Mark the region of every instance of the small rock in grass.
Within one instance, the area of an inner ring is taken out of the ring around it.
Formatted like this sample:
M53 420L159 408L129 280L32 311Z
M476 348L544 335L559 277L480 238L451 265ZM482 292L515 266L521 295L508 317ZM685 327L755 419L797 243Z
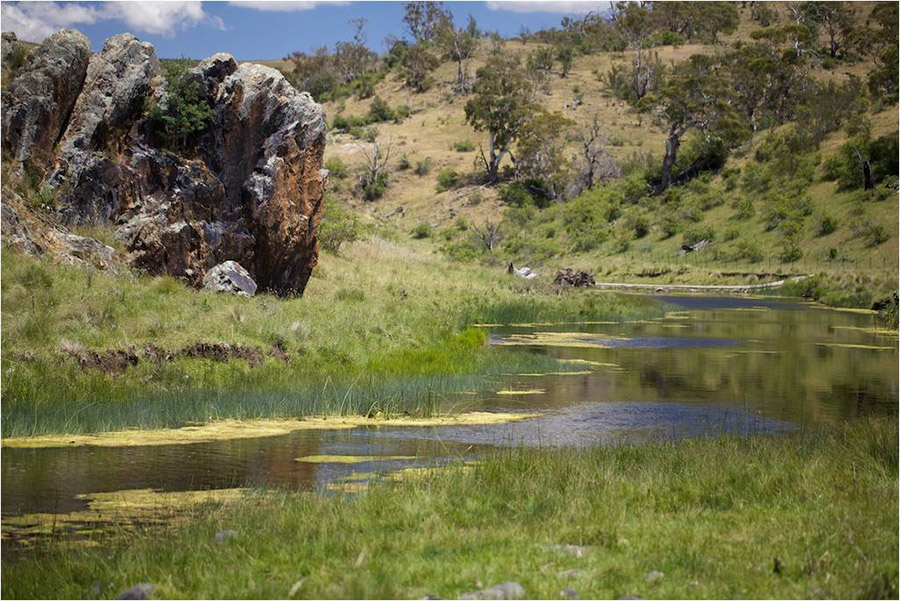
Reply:
M571 599L575 600L580 599L578 592L572 589L564 589L559 593L562 598L567 599Z
M245 296L253 296L257 289L257 285L248 272L238 263L234 261L226 261L211 268L203 278L204 290L214 292L225 292Z
M154 588L154 585L150 583L140 583L122 592L117 598L120 600L145 600L150 599Z
M654 583L660 580L664 577L664 573L659 571L654 570L648 573L646 579L650 583Z
M521 599L526 596L525 590L519 583L508 581L489 588L462 594L459 598L463 600L496 600Z
M566 569L568 570L563 570L558 573L559 578L568 578L573 579L578 578L584 575L584 571L577 569Z
M238 533L233 530L223 530L215 534L215 541L220 544L221 544L238 537Z

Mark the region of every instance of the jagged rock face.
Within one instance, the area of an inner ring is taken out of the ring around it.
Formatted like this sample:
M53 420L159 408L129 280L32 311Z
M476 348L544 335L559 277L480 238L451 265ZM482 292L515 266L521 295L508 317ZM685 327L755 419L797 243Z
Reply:
M6 154L20 161L31 161L36 167L45 168L51 163L54 148L63 133L74 105L79 97L86 75L91 54L89 39L76 30L63 30L52 35L33 51L22 71L13 81L3 99L3 148ZM8 43L4 37L4 60L5 62Z
M108 146L117 133L120 137L129 130L136 116L142 108L144 99L151 91L151 80L159 74L159 62L152 44L142 41L130 34L121 34L108 39L101 51L90 59L82 93L78 97L67 128L61 142L60 157L65 162L76 160L86 152L101 149Z
M141 41L131 34L121 34L107 40L102 50L90 59L82 91L78 98L59 146L58 168L47 180L61 191L64 208L61 216L66 223L108 223L115 218L123 201L138 194L131 172L109 156L130 145L129 133L143 106L145 97L152 91L152 82L159 72L159 63L152 45Z
M277 70L257 65L238 65L231 55L216 54L192 69L214 113L213 124L191 141L188 156L171 153L151 136L141 109L149 97L164 107L167 95L153 47L126 33L108 40L102 51L89 60L80 94L67 115L65 132L57 130L56 168L45 180L61 194L60 218L67 223L101 223L113 225L128 249L130 263L153 273L169 273L200 287L208 270L225 261L238 261L263 290L289 296L302 293L318 257L316 230L320 217L324 180L321 169L326 133L324 113L308 94L296 91Z
M0 63L5 67L16 49L18 44L18 40L16 34L10 31L0 33Z
M288 294L302 293L318 257L318 245L315 233L321 214L323 191L322 163L326 130L323 111L307 94L297 92L277 70L258 65L243 64L219 86L216 102L216 131L222 134L223 175L228 205L241 204L246 222L255 239L254 276L262 288Z

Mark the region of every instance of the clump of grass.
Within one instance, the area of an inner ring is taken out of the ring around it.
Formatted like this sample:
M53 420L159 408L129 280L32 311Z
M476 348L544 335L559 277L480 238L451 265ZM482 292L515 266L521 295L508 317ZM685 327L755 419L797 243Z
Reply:
M457 152L471 152L475 150L475 146L473 142L468 139L463 140L452 143L452 149Z
M93 549L49 543L4 561L3 596L83 598L100 581L103 594L114 595L138 582L152 582L159 597L285 597L290 590L303 597L456 598L461 593L508 580L519 582L531 598L550 598L566 587L575 587L583 597L766 598L820 596L847 598L896 598L898 589L897 420L869 418L848 425L778 437L730 437L661 444L609 446L587 450L513 449L491 453L475 466L426 471L399 481L373 485L365 494L353 497L270 492L198 509L171 529L149 528L116 534ZM216 531L235 530L239 537L209 553ZM578 545L588 549L581 557L559 551L558 545ZM664 576L647 580L653 570Z

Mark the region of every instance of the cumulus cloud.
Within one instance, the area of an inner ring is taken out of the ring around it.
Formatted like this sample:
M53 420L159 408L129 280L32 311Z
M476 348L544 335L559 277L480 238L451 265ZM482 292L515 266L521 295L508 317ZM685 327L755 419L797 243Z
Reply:
M321 5L345 5L349 2L336 0L288 0L284 1L272 0L233 0L228 2L229 5L269 12L290 12L311 10Z
M185 1L161 2L142 1L138 2L115 1L92 4L75 2L3 2L0 6L4 30L13 30L20 39L38 42L60 29L92 24L104 20L120 20L133 32L170 36L179 31L204 23L220 29L225 28L220 18L205 13L200 0Z
M592 1L564 0L554 1L512 1L490 0L486 3L489 9L497 11L507 11L521 13L531 13L540 12L551 13L584 14L591 12L602 12L604 3Z

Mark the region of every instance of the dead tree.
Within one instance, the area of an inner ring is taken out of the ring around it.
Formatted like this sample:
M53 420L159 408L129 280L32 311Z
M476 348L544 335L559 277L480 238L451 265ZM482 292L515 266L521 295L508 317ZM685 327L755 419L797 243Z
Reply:
M481 229L476 225L471 226L473 229L480 241L491 254L502 239L502 235L499 224L495 224L489 219Z

